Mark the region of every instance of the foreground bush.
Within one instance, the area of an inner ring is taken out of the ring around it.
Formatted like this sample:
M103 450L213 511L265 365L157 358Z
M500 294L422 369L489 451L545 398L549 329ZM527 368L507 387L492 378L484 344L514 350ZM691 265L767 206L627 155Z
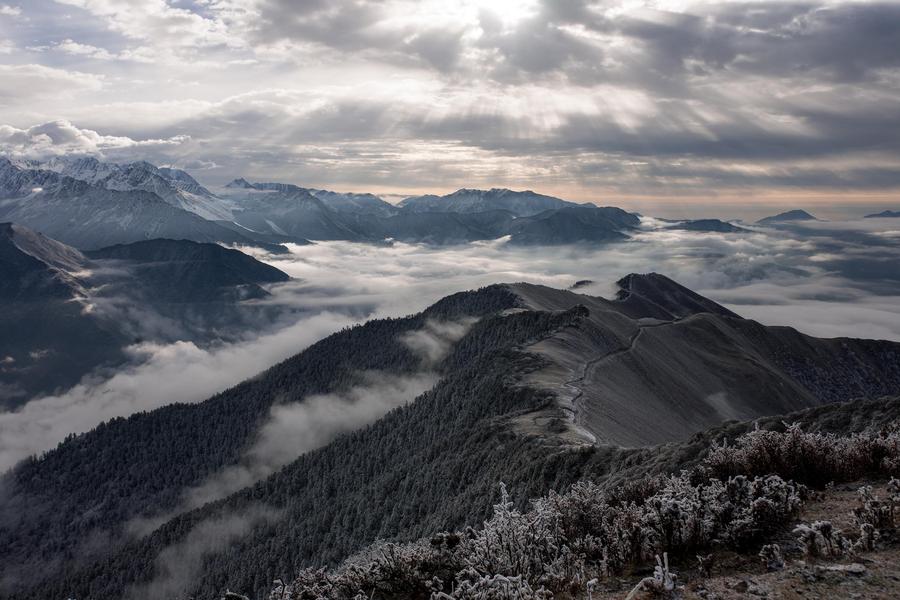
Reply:
M354 598L361 593L365 598L438 598L442 599L485 598L544 598L559 592L583 594L592 580L621 573L636 564L663 554L684 555L717 544L742 547L759 541L798 513L805 489L775 476L752 478L737 476L724 481L714 479L693 483L688 475L658 478L642 486L650 495L635 499L616 497L590 482L580 482L564 494L553 493L534 502L530 511L522 513L514 509L502 485L501 500L482 529L440 534L409 544L382 544L371 547L333 572L310 569L301 573L291 585L280 585L271 598L281 600Z
M794 424L782 432L756 430L737 439L734 444L713 447L699 469L676 476L643 478L610 491L592 482L579 482L563 494L553 493L532 502L532 508L524 514L514 509L503 486L492 516L480 530L444 533L408 544L381 543L346 561L338 570L306 569L291 584L279 584L270 596L272 600L328 599L429 598L433 600L546 599L560 593L589 598L599 579L617 575L664 555L683 560L711 547L725 545L733 549L756 550L797 514L806 495L805 484L823 488L828 482L849 481L868 476L886 477L900 472L900 434L896 428L847 436L806 433ZM891 480L888 499L881 501L863 487L860 508L854 511L861 533L854 544L826 521L798 525L794 532L809 555L835 557L872 549L882 527L893 527L900 502L900 481ZM673 574L659 561L656 575L643 579L631 595L657 590L656 597L678 596ZM768 569L783 569L784 560L779 546L770 543L758 554ZM702 564L713 558L699 556Z
M742 435L731 446L726 443L713 448L704 462L712 475L721 478L742 474L753 476L772 474L818 488L823 487L830 482L852 481L869 476L886 477L900 474L900 433L896 426L889 429L861 433L848 436L803 432L798 424L792 424L783 432L758 430Z

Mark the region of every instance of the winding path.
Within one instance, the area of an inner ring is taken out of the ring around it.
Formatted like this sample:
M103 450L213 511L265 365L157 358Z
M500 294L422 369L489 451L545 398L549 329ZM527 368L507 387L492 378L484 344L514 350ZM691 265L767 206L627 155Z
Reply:
M643 324L638 323L636 332L630 337L628 345L587 361L583 364L580 375L563 383L561 387L567 388L575 393L570 400L571 404L572 419L574 423L578 408L577 403L582 397L584 393L583 384L586 377L590 370L603 362L614 358L632 350L645 329L649 329L676 324L694 315L686 317L680 317L669 321L665 321L657 323Z

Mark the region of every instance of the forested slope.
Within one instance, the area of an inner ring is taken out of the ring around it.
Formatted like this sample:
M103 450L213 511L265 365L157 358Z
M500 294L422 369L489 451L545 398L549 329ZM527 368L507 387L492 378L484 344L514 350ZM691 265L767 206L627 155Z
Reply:
M0 479L0 570L7 578L19 565L37 568L30 579L52 574L61 561L70 564L77 558L105 552L121 543L124 523L136 517L152 517L177 508L186 487L196 485L223 468L239 461L274 404L296 402L311 394L322 394L344 389L358 382L362 372L373 371L400 374L413 372L421 368L421 357L399 339L405 333L421 329L428 320L449 321L463 317L474 317L516 306L519 300L504 287L494 286L477 291L448 296L422 313L408 318L376 320L336 333L255 377L198 404L173 404L151 412L115 419L86 434L71 436L56 449L39 458L27 461ZM86 539L99 539L103 543L86 545Z
M625 373L639 356L666 358L666 341L638 335L645 329L683 328L677 339L697 342L680 353L695 361L678 373L662 368L675 387L673 404L697 401L696 372L708 368L710 354L751 377L766 375L785 384L774 401L766 400L774 386L756 388L755 416L787 412L828 402L829 364L837 373L857 365L879 382L867 386L863 377L838 390L842 400L900 386L895 343L821 340L753 323L659 275L626 277L618 300L605 300L542 287L517 284L453 295L413 318L377 321L336 334L255 378L196 406L178 405L108 424L89 434L73 438L41 460L28 463L9 476L19 491L15 499L47 510L30 512L27 524L3 530L10 559L63 559L66 567L54 577L18 586L12 598L90 597L97 599L185 594L214 599L227 587L263 596L274 578L290 578L303 567L336 563L378 538L411 539L436 531L480 523L487 515L497 482L504 481L520 502L583 479L628 478L631 474L674 469L691 461L709 443L702 437L660 450L589 443L593 422L582 419L589 406L603 406L604 395L590 395L604 385L604 374ZM442 376L434 388L372 424L307 453L265 479L226 498L172 517L149 535L89 556L80 550L98 530L118 534L127 518L157 515L175 507L184 489L239 461L274 402L290 402L357 384L360 371L411 373L421 368L421 359L400 338L432 322L464 318L480 317L436 368ZM754 388L737 386L734 378L717 375L703 380L750 399ZM778 362L779 350L803 354L790 364ZM662 382L647 361L636 373ZM706 426L701 422L671 439L683 440ZM711 334L724 339L712 350L704 345ZM192 557L172 566L178 556Z

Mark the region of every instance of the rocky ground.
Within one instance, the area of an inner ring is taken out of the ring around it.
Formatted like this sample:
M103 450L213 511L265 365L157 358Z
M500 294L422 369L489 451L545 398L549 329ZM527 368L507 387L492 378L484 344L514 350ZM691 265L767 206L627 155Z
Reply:
M785 550L785 569L770 572L755 554L741 554L725 549L716 550L710 576L703 576L696 565L671 565L682 586L682 597L686 599L721 600L733 598L765 598L791 600L827 598L831 600L858 599L900 599L900 537L896 532L882 531L876 550L841 559L811 558L803 555L799 544L791 533L792 525L775 541ZM877 495L885 498L886 481L840 485L817 494L806 505L795 523L808 523L828 519L849 538L855 540L858 535L851 510L859 505L858 488L870 484ZM648 571L634 573L632 577L613 580L607 587L592 594L592 600L622 600L640 578L652 574ZM644 599L645 595L637 594L631 600Z

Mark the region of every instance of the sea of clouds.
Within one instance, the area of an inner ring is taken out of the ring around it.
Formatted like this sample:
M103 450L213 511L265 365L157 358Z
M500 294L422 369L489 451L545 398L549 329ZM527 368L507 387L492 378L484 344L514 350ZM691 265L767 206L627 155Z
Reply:
M259 302L293 308L294 321L260 325L256 337L204 347L185 341L168 344L144 344L131 348L135 361L114 373L95 374L64 393L34 399L16 411L0 413L0 470L23 458L52 448L67 435L88 430L103 421L176 402L198 402L294 354L338 329L367 319L415 313L450 293L500 282L526 281L565 289L579 279L596 282L578 292L610 297L616 292L615 281L631 272L658 271L748 317L769 325L789 325L811 335L826 337L848 336L900 340L900 219L873 219L839 222L810 222L777 230L750 226L750 232L737 234L701 233L676 230L661 221L645 218L642 230L627 242L591 248L581 246L514 248L499 240L447 247L397 243L378 245L343 242L320 242L313 245L289 246L289 254L254 253L256 257L287 272L294 280L271 288L272 296Z

